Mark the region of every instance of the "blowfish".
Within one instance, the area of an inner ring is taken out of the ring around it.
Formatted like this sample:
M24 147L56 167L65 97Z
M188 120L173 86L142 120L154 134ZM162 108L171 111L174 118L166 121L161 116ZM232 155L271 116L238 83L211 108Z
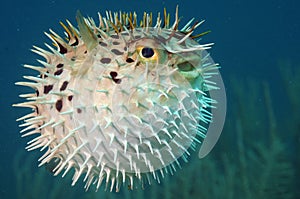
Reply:
M177 167L181 167L180 159L187 161L190 154L205 137L206 127L211 121L214 101L207 93L217 87L209 80L219 65L208 62L209 55L205 52L213 44L199 44L195 40L208 32L193 35L194 31L204 21L193 23L192 19L183 28L179 29L178 7L177 6L174 23L170 25L170 16L165 9L162 18L158 12L156 20L151 13L145 13L138 24L136 13L114 13L108 10L105 17L99 14L99 25L91 18L85 18L78 12L76 17L78 28L74 27L68 20L61 23L66 36L65 40L52 30L46 34L52 41L55 48L46 44L50 51L34 46L32 51L45 58L45 61L38 60L41 66L23 65L40 73L38 76L23 76L26 80L15 84L33 88L35 92L19 95L27 100L14 106L32 108L32 112L20 118L23 136L36 136L28 143L27 150L39 149L45 153L41 156L39 166L46 165L56 175L61 174L65 176L69 171L74 170L72 186L82 177L87 190L93 184L97 191L103 183L108 189L119 191L122 184L127 184L132 190L136 182L150 182L154 179L159 182L166 174L173 174Z

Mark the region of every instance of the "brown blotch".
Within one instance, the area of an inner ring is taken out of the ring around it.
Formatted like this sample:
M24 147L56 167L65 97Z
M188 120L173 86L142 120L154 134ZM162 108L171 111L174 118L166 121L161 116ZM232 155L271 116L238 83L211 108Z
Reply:
M66 48L58 42L57 43L59 47L59 51L62 55L63 54L67 53L67 48Z
M73 97L73 95L69 95L71 96L68 96L68 100L71 101L72 101Z
M46 73L40 74L40 77L44 79L48 77L48 75L46 75L50 72L48 71L44 72Z
M68 83L68 81L64 81L60 89L60 91L64 91L67 87Z
M37 106L35 106L36 113L39 114L39 110Z
M62 110L63 104L62 99L58 100L57 101L55 104L56 110L60 112Z
M110 63L111 61L111 59L109 58L102 58L100 61L101 63L106 64Z
M44 94L48 94L53 88L53 85L45 85L44 88Z
M55 67L60 68L61 68L65 65L61 63L60 63Z
M119 35L111 35L111 38L118 39L119 39Z
M115 83L120 84L121 83L121 79L115 77L119 76L118 75L118 73L114 71L113 71L109 73L111 74L110 75L112 79Z
M77 108L77 113L81 114L80 113L83 111L79 108Z
M124 52L122 52L117 49L112 49L111 52L112 52L116 55L123 55Z
M63 69L61 69L57 70L54 74L55 75L61 75L61 74L63 71Z
M104 47L107 47L107 44L103 42L100 41L99 44Z
M127 63L131 63L135 61L131 58L127 58L126 61Z
M116 41L112 42L113 45L119 45L120 43Z
M48 75L44 74L43 73L40 77L44 79L48 77Z
M79 43L79 41L77 37L75 35L75 41L72 45L71 43L71 46L77 46Z

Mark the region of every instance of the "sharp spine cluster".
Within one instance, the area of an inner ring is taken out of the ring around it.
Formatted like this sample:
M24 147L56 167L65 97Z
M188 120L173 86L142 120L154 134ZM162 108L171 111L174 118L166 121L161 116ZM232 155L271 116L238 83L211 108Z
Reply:
M133 188L134 176L142 181L144 176L150 185L151 181L148 173L142 173L133 159L132 151L134 151L137 159L143 159L154 179L160 182L160 176L164 178L165 173L172 173L176 171L175 165L181 167L175 153L172 149L171 144L183 151L183 158L185 162L190 154L188 148L173 138L187 139L190 143L196 142L200 143L200 140L193 136L188 136L189 127L181 121L182 116L189 118L195 124L189 124L201 138L205 137L205 127L197 123L199 120L208 124L211 120L210 112L202 107L200 113L194 116L189 114L184 100L190 97L188 93L195 93L202 96L206 93L196 88L191 88L186 92L182 92L183 96L179 101L181 111L186 114L179 115L178 111L174 114L169 106L163 105L149 98L145 101L153 107L157 106L169 115L173 115L175 119L169 121L150 111L148 106L140 101L135 101L136 107L146 110L149 115L164 126L171 125L177 130L170 131L165 127L156 132L150 121L144 119L135 114L131 114L120 118L130 124L130 117L139 123L148 126L155 140L167 147L166 151L175 161L166 165L161 152L152 145L151 141L144 139L140 133L137 143L130 143L127 139L129 133L133 133L131 129L124 129L124 139L117 138L114 133L104 134L104 130L112 128L121 134L117 127L117 123L106 116L106 123L103 127L99 122L94 122L93 126L88 133L85 124L75 124L71 130L67 117L73 118L77 108L92 110L100 113L104 111L113 112L108 105L103 104L102 106L95 105L88 107L82 102L74 106L65 108L61 103L65 103L82 94L83 90L79 90L74 87L70 86L65 90L59 91L57 83L69 78L68 76L56 75L57 65L51 64L58 61L64 64L65 70L75 74L78 69L73 61L67 54L71 52L75 54L77 49L84 44L87 51L91 52L99 35L105 41L110 38L112 30L122 37L120 33L125 31L133 38L132 31L136 28L143 28L147 35L153 22L152 13L144 15L139 25L137 23L137 15L133 13L113 13L109 11L104 18L99 13L99 27L91 18L87 19L78 14L77 19L79 26L79 31L68 20L66 25L60 22L68 38L67 42L52 30L46 34L54 43L57 49L45 44L51 52L35 46L32 51L44 57L47 61L39 61L44 67L28 65L23 66L40 72L41 77L24 76L29 82L17 82L16 85L30 87L40 93L45 92L45 86L56 83L57 88L53 88L41 95L34 93L19 95L29 100L13 106L33 108L35 111L17 120L26 122L19 127L25 127L21 132L22 136L39 135L28 143L26 150L30 151L39 148L46 153L39 159L41 166L48 163L54 158L58 158L57 164L53 169L54 175L58 175L61 171L65 169L63 176L75 166L75 170L72 185L77 182L82 174L86 172L84 179L87 190L91 184L96 184L97 191L106 177L106 186L111 183L110 189L112 192L114 185L118 191L122 183L128 178L130 187ZM177 6L174 24L170 27L170 15L164 10L163 21L159 14L154 27L158 33L163 29L167 29L171 31L179 31L186 36L177 42L177 48L167 42L164 47L169 53L178 53L209 49L212 44L192 46L185 49L179 46L190 38L195 29L204 22L196 22L192 27L193 19L186 24L182 29L178 30L179 19ZM91 149L89 141L85 140L86 136L78 134L96 133L101 133L103 137L109 136L109 147L116 143L122 146L122 151L114 150L111 161L116 166L115 170L106 164L112 163L101 161L110 157L104 152L97 152L104 144L102 139L94 138L96 143ZM156 171L144 152L146 148L153 155L155 155L164 167ZM205 96L199 101L191 101L192 108L198 108L197 103L210 108L214 101ZM157 98L170 98L169 92L180 87L175 84L171 84L168 91L158 90L160 93ZM120 168L119 156L127 160L132 173L127 173L124 168ZM80 158L85 159L75 162L75 157L80 156L79 152L83 149L90 149L98 157L94 157L88 153L82 154ZM38 112L55 107L60 112L55 117L50 112L44 116ZM106 89L99 89L95 91L107 97L111 96L111 91ZM69 151L62 160L58 157L58 153L66 147ZM218 88L206 78L205 82L208 90ZM52 131L58 130L63 134L63 139L58 140ZM208 65L204 70L213 70L217 65ZM125 95L131 95L125 88L120 91ZM178 70L176 68L164 76L170 76ZM128 109L126 105L122 103L123 108ZM163 137L159 137L156 133L161 133ZM94 91L88 88L84 88L90 92ZM99 77L98 81L102 81L103 77ZM195 145L191 144L192 149L195 149ZM174 120L180 120L180 125ZM146 69L145 76L149 75ZM128 79L133 78L128 74ZM214 73L206 73L210 76ZM170 145L169 139L173 139ZM80 139L76 140L77 134ZM146 147L141 147L142 143ZM137 87L133 89L140 90Z

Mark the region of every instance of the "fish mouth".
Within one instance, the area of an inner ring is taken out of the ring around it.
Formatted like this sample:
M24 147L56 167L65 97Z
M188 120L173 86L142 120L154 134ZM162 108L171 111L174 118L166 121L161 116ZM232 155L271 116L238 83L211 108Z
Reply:
M188 61L184 61L184 62L177 64L178 70L182 72L189 72L195 70L195 68L192 63Z
M195 79L200 75L199 72L199 68L201 68L201 56L197 53L181 53L176 55L179 56L178 60L175 62L177 62L176 66L180 74L190 81L190 80Z
M192 63L188 61L184 61L184 62L177 64L178 71L180 74L181 75L185 78L190 82L197 79L200 75L200 74L198 70Z

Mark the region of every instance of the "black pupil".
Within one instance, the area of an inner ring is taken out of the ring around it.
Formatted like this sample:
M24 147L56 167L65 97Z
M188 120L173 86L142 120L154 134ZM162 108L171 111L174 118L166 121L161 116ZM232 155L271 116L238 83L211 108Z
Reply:
M154 54L154 50L153 49L148 47L144 47L142 50L142 53L143 57L147 58L151 58Z

